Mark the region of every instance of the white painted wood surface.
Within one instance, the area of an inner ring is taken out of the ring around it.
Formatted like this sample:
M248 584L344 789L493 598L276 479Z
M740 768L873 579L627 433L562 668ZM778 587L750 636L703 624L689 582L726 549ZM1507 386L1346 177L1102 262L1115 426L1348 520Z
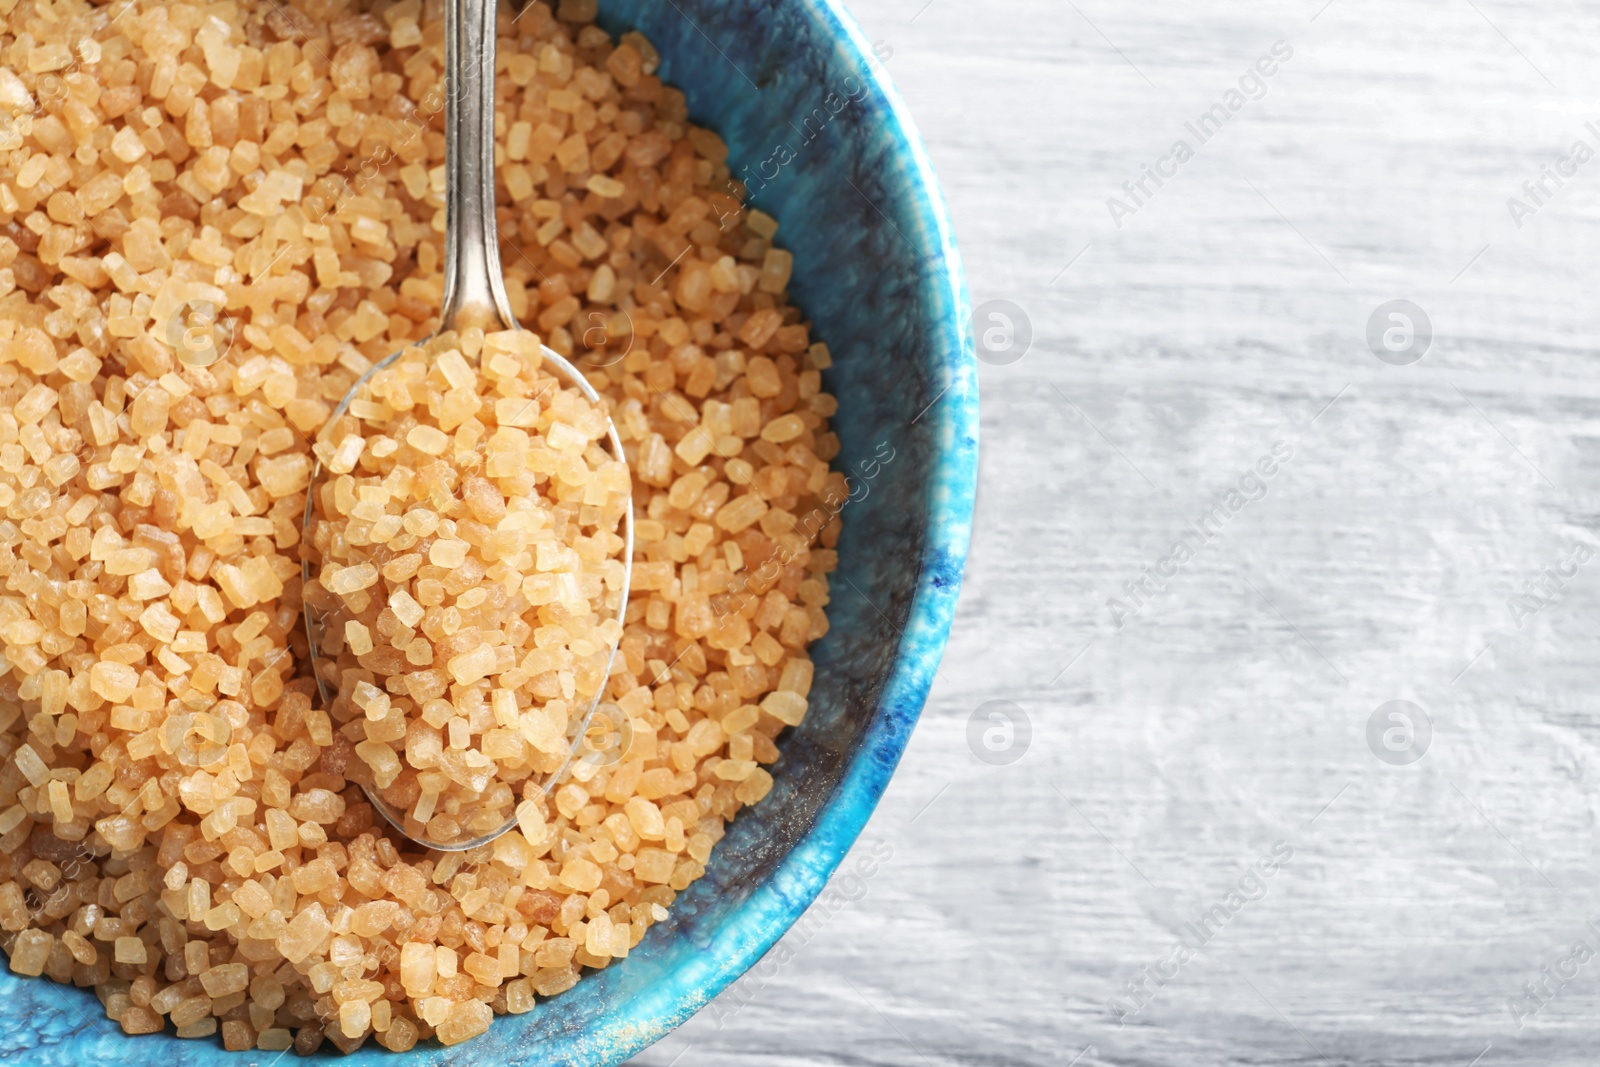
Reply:
M892 854L787 940L784 956L636 1061L646 1065L956 1064L1589 1064L1600 1040L1600 957L1596 892L1599 845L1600 556L1580 564L1548 604L1508 599L1600 537L1600 159L1590 160L1518 227L1506 202L1583 140L1600 151L1600 13L1592 5L1522 0L1151 0L856 0L866 36L893 46L889 69L915 113L950 201L976 302L1007 298L1026 310L1035 339L1020 362L983 368L983 481L972 557L956 629L921 726L861 849ZM1227 493L1277 441L1294 456L1119 629L1108 606ZM1381 303L1402 297L1426 310L1434 338L1420 362L1393 367L1368 349L1367 319ZM984 764L968 749L968 717L989 700L1014 701L1032 723L1027 752L1010 765ZM1366 741L1373 710L1396 698L1425 708L1432 737L1414 764L1382 763ZM1184 130L1280 40L1294 52L1205 145ZM1182 137L1196 154L1118 229L1105 202ZM1143 979L1150 1002L1119 1027L1106 1003ZM1216 906L1210 940L1178 966L1173 945ZM1293 854L1267 878L1247 874L1280 843Z

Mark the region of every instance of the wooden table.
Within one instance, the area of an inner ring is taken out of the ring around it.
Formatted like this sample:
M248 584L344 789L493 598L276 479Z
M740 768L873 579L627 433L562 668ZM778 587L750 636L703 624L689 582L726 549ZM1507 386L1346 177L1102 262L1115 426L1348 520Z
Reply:
M921 727L857 854L888 857L835 890L763 968L636 1062L643 1064L1174 1064L1593 1064L1600 1041L1600 737L1591 686L1600 675L1600 301L1600 159L1577 158L1600 151L1600 13L1583 5L1503 0L1110 3L1106 0L858 0L853 8L917 117L951 204L975 301L1012 300L1032 324L1032 347L1015 363L983 367L983 477L973 550L957 624ZM969 743L969 720L992 700L1022 709L1032 736L982 761ZM1432 338L1381 316L1371 346L1368 319L1395 299L1421 307ZM1226 96L1281 40L1273 74ZM1171 174L1133 201L1145 165ZM1273 476L1248 476L1278 446Z

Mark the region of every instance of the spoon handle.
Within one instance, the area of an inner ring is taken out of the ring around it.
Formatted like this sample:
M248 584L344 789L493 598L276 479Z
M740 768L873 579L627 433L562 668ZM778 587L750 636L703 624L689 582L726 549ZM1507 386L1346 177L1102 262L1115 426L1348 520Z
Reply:
M476 325L487 330L516 327L504 286L495 213L494 176L494 118L497 3L493 0L446 0L446 252L441 324L446 330Z

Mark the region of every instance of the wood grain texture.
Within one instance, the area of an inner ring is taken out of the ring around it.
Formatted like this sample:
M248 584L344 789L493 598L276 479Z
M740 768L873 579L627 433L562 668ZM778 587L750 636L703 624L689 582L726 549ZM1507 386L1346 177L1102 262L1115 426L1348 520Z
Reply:
M1600 262L1600 159L1590 160L1518 226L1506 203L1583 140L1599 151L1600 15L1585 5L1501 0L1311 0L1303 3L1059 0L857 0L866 35L894 48L888 67L916 117L951 203L975 303L1006 298L1026 310L1034 341L1020 362L983 368L983 476L973 552L951 649L900 772L835 890L747 980L636 1062L646 1065L955 1064L1588 1064L1600 1039L1600 957L1566 964L1578 942L1600 955L1600 737L1592 692L1600 643L1600 552L1565 577L1558 595L1513 602L1531 580L1600 541L1600 307L1590 295ZM1279 441L1293 456L1120 627L1107 603L1159 561ZM1392 367L1368 349L1367 321L1379 304L1414 300L1432 320L1433 341L1419 363ZM1032 724L1026 753L1007 766L982 763L969 748L969 717L991 700L1014 701ZM1425 708L1432 736L1414 764L1380 762L1366 739L1372 712L1394 698ZM1204 145L1184 130L1281 40L1294 50L1265 88ZM1119 228L1105 202L1187 136L1195 155ZM1150 1002L1121 1025L1106 1004L1143 979ZM1215 933L1179 964L1173 948L1210 911ZM1276 847L1293 851L1270 877L1247 873Z

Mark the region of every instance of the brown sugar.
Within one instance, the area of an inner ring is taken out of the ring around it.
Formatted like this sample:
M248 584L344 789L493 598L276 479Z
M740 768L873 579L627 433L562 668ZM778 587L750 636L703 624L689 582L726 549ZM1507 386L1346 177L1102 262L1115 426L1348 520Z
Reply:
M718 137L689 125L683 95L659 81L655 49L635 33L614 42L578 3L501 10L495 129L502 254L513 311L543 342L582 365L623 439L635 505L634 571L615 662L602 679L590 665L604 629L614 481L581 412L520 431L544 440L582 494L532 515L495 482L521 449L489 445L504 425L483 420L483 484L463 477L435 507L371 484L461 441L449 395L402 365L391 386L428 395L428 414L398 436L374 432L323 495L368 543L301 544L314 438L360 374L438 329L444 225L441 8L411 0L370 11L336 0L290 4L19 2L0 13L0 877L0 942L14 972L90 988L127 1034L161 1031L272 1051L463 1041L628 954L703 870L730 819L771 790L776 736L805 716L846 488L820 377L830 358L785 296L792 260L772 244L777 222L745 207ZM367 774L422 799L424 775L474 770L466 754L537 771L559 724L526 717L599 686L627 744L574 766L543 803L519 805L517 829L470 853L423 852L383 827L359 787ZM301 555L316 550L331 561L324 590L351 612L325 638L340 699L320 707L301 615ZM535 628L489 571L528 553L546 610ZM515 345L516 379L479 359L475 397L539 372ZM570 453L550 443L556 421L590 442ZM499 343L457 337L459 353Z

